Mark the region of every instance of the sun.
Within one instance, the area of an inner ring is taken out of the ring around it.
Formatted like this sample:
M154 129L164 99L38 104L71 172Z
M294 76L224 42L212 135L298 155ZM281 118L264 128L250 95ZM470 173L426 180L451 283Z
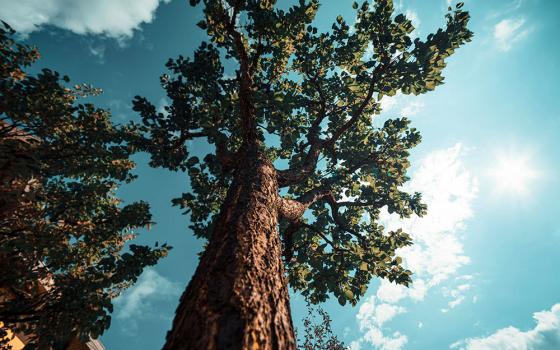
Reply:
M531 161L531 156L527 153L510 152L508 153L499 153L496 157L495 162L490 170L490 174L493 176L496 183L496 189L500 192L515 195L521 195L526 196L529 192L531 183L538 178L538 173Z

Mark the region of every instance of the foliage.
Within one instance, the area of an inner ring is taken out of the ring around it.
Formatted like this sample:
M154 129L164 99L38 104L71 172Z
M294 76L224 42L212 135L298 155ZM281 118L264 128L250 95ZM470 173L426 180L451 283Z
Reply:
M314 307L308 302L307 306L308 314L303 320L304 330L304 339L297 341L302 342L299 346L299 349L304 350L343 350L347 349L344 344L333 332L331 326L331 319L329 314L325 310L320 307Z
M348 302L354 305L365 292L369 282L375 275L403 285L410 285L412 272L404 268L396 250L412 243L409 235L400 230L385 233L378 221L383 208L402 217L425 214L427 209L418 193L406 193L401 189L407 178L409 150L421 141L420 134L405 117L387 120L381 127L376 125L375 118L381 111L382 98L400 93L418 95L433 90L444 82L442 72L448 59L458 47L471 40L472 32L466 28L470 17L460 3L445 15L445 27L422 39L412 37L414 27L406 15L394 13L393 2L389 0L355 3L356 21L353 28L339 15L329 32L321 32L312 22L320 6L317 0L302 1L286 10L275 8L275 0L204 0L204 19L197 24L208 34L209 42L203 42L190 58L181 57L167 61L169 72L161 77L161 84L172 103L160 114L146 98L136 97L133 103L142 118L144 135L136 143L152 155L152 165L189 173L192 190L173 201L189 214L194 234L207 239L237 167L243 166L238 157L243 144L254 138L276 167L279 188L284 202L294 203L303 209L297 217L283 216L280 227L285 249L285 261L291 286L315 303L324 301L332 293L342 305ZM215 151L202 157L190 156L188 142L201 137L215 147ZM237 66L234 76L226 73L224 66ZM191 0L191 5L197 5L201 0Z
M124 205L115 194L118 184L130 182L134 177L131 173L134 164L129 158L133 151L126 141L136 133L134 127L112 125L109 112L88 103L77 103L78 98L100 92L87 85L78 85L73 88L66 87L70 79L46 68L34 76L24 72L40 56L36 49L13 41L14 32L5 22L0 28L0 318L5 327L31 336L31 344L26 348L60 348L71 336L83 339L96 338L110 325L111 300L136 280L145 266L152 265L167 254L169 247L153 248L126 243L135 237L134 228L149 226L151 218L148 203L140 202Z

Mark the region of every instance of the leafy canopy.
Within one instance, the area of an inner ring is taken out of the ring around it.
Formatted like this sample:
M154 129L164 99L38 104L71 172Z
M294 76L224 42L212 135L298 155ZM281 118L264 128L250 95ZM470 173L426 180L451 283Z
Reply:
M36 75L29 75L24 70L39 58L38 50L13 41L14 31L4 22L0 29L0 316L4 329L23 332L32 338L26 348L61 348L72 336L83 339L96 338L110 325L111 301L136 280L145 266L152 265L168 253L168 247L153 248L126 243L135 237L134 229L151 224L148 203L140 202L123 205L115 193L118 184L130 182L134 177L131 173L134 164L129 158L133 150L126 142L137 133L131 126L118 127L111 123L109 112L88 103L77 103L79 98L98 91L85 84L67 88L68 78L46 68Z
M378 222L381 208L404 217L426 214L419 192L410 194L401 190L407 179L409 150L420 142L420 135L405 117L388 120L378 128L372 120L381 112L381 99L398 93L419 95L432 90L443 83L446 61L458 47L471 40L472 32L466 28L470 17L460 2L445 15L445 26L423 39L412 37L413 25L405 15L395 13L392 0L380 0L352 4L357 16L352 28L342 16L337 17L330 32L322 32L312 23L319 8L318 0L301 1L287 10L276 8L274 0L204 0L204 19L197 24L208 36L190 58L170 59L166 65L170 73L161 76L161 84L171 102L164 113L158 113L153 104L141 97L135 97L134 108L142 116L144 135L137 143L152 154L151 165L188 172L192 190L173 201L189 214L195 236L207 238L237 167L243 166L237 157L242 143L253 137L277 168L278 182L284 201L298 209L283 214L280 225L285 251L285 261L291 286L315 302L324 301L331 292L342 303L355 303L364 294L371 277L378 276L407 286L411 281L411 271L405 269L395 251L412 243L409 235L401 230L386 233ZM201 137L215 146L215 151L200 157L189 155L188 141ZM234 76L228 75L223 67L232 64L237 67ZM201 0L190 0L191 5L198 5Z

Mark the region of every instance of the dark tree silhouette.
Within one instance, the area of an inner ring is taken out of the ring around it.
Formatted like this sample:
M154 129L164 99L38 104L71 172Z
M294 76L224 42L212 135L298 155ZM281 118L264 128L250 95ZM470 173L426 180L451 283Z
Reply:
M331 326L331 317L322 307L318 306L315 307L308 301L307 306L308 313L303 320L304 332L303 339L298 339L299 344L298 349L303 350L345 350L347 349L343 342L339 340L337 336L334 333Z
M111 300L136 280L145 266L154 264L167 253L168 247L153 248L131 244L125 249L127 242L135 237L134 229L151 224L148 203L140 202L123 205L115 193L117 186L134 178L130 171L135 165L129 158L133 150L125 142L137 133L133 126L117 127L111 123L109 113L90 104L77 104L79 97L100 92L86 85L67 88L68 78L46 69L36 75L28 75L25 71L39 56L38 50L13 41L14 31L3 22L0 26L0 316L2 335L7 334L7 329L24 334L27 338L26 349L62 349L71 338L86 340L98 337L110 324ZM8 339L0 337L4 347Z

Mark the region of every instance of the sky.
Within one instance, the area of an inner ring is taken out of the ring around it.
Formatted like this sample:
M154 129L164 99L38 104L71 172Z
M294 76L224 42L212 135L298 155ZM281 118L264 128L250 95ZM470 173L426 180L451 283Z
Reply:
M388 229L401 227L412 234L415 244L399 252L408 268L415 272L413 285L409 289L374 279L364 297L356 307L340 306L334 299L322 305L333 317L333 329L352 350L445 349L487 350L560 349L560 253L560 175L560 100L558 96L560 40L560 2L551 0L467 0L465 6L471 13L474 40L452 56L445 71L446 84L427 94L416 97L399 95L382 101L384 110L379 119L407 116L422 134L423 141L412 153L411 180L405 188L422 192L429 209L428 216L403 221L386 213L381 220ZM87 82L105 91L93 100L97 105L111 109L115 123L139 119L131 109L131 99L136 95L146 96L160 108L167 103L158 81L168 57L189 56L205 36L195 25L201 18L200 8L192 8L183 0L77 0L0 0L0 18L19 30L22 40L37 45L43 57L32 69L48 67L70 76L75 83ZM187 175L149 168L145 156L138 155L137 180L118 192L128 202L141 199L150 202L156 226L139 236L140 243L166 242L174 247L169 256L143 273L138 282L116 300L111 328L101 338L107 349L161 349L181 293L194 271L203 242L194 238L188 227L188 218L169 202L188 189ZM424 36L443 25L448 0L395 0L396 8L414 21L417 36ZM352 23L351 1L323 1L316 20L319 27L327 29L339 13ZM293 321L301 330L301 320L306 313L304 298L292 292ZM205 147L195 142L192 147Z

